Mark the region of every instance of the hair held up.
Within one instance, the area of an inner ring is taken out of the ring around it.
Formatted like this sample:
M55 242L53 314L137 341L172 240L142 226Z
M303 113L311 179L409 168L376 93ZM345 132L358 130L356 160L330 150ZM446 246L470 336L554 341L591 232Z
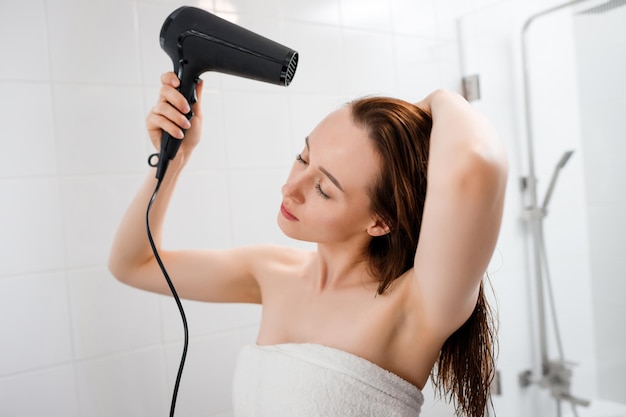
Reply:
M381 173L370 191L371 209L389 227L389 233L372 239L367 251L370 271L379 278L378 294L383 294L395 280L412 267L419 238L427 187L428 160L430 139L433 122L431 115L415 105L398 99L383 97L366 97L348 103L355 124L365 129L381 161ZM478 300L473 312L467 321L447 339L443 346L431 376L438 394L454 401L457 416L483 417L490 397L489 392L495 369L495 323L481 284Z

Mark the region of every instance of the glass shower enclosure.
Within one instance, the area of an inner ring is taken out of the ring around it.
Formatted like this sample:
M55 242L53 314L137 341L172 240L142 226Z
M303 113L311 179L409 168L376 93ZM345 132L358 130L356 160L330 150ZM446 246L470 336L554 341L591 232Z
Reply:
M613 417L626 416L626 6L626 0L532 1L511 0L496 2L461 18L458 27L462 72L469 78L478 74L480 86L477 105L487 107L504 106L510 110L509 131L502 129L510 137L511 175L518 176L518 188L507 191L515 194L520 227L518 231L527 285L530 348L523 352L533 358L528 369L518 369L519 401L523 401L525 387L533 387L545 395L537 397L536 415ZM514 361L506 351L513 340L505 333L501 342L501 358L510 373ZM495 407L499 415L508 413Z

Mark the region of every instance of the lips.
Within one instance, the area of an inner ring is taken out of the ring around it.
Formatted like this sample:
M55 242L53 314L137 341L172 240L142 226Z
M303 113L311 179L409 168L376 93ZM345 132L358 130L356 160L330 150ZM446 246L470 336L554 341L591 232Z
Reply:
M295 216L285 207L284 202L282 205L281 203L280 211L283 216L288 220L293 221L298 221L299 219Z

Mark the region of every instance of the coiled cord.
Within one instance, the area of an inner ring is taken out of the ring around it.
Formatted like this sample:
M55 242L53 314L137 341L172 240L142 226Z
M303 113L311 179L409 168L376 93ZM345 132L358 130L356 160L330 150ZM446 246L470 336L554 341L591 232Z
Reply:
M189 340L187 320L181 301L174 286L164 265L161 259L153 239L150 227L149 217L151 208L156 198L161 184L161 180L158 180L157 184L147 207L146 216L146 228L148 237L152 250L160 268L165 278L178 307L183 322L184 338L184 343L183 350L173 392L170 409L169 417L174 417L175 408L178 391L187 353Z

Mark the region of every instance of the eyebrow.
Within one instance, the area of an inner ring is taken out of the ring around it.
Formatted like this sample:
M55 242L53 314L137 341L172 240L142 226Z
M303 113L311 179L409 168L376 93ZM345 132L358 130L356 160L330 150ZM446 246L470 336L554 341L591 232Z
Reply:
M335 186L343 192L345 192L338 180L329 172L324 168L320 166L319 169ZM307 149L310 153L309 137L308 136L305 138L305 142Z

